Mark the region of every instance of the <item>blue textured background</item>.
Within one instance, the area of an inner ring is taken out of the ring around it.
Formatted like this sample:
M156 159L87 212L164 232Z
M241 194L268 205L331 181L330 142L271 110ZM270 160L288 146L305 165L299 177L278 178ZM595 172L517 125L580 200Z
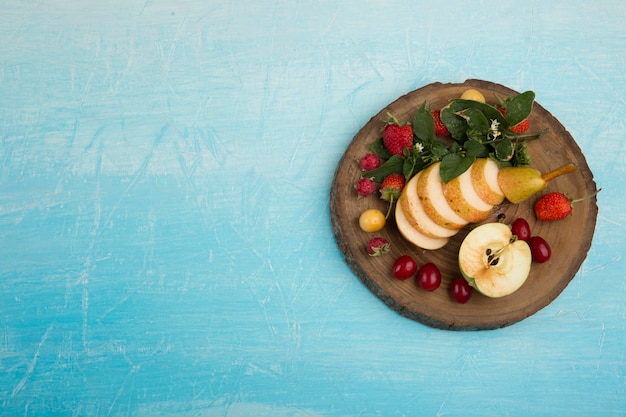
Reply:
M1 0L0 17L0 414L8 416L471 416L626 416L626 276L625 253L626 77L626 4L621 1L326 1L121 1ZM565 125L582 149L602 191L596 233L587 260L566 290L551 305L516 325L496 331L456 333L432 329L397 315L376 298L355 277L344 262L331 232L328 203L333 171L350 140L368 119L400 95L432 82L461 82L468 78L486 79L520 91L535 89L537 100Z

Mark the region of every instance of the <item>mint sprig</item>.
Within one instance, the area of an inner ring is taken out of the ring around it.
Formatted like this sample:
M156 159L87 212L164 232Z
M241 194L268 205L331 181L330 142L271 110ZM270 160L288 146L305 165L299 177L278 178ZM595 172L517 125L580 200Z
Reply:
M527 142L543 135L546 131L519 135L509 129L528 118L532 110L535 94L532 90L503 100L496 96L497 102L496 106L471 100L457 99L451 101L441 112L441 120L451 134L451 141L443 141L435 136L435 121L425 101L411 119L414 137L412 149L406 149L403 155L391 155L384 146L382 137L370 145L370 151L377 154L384 162L379 168L367 172L363 175L381 183L390 173L401 173L408 180L420 171L441 160L440 173L442 180L446 183L462 174L470 167L477 157L490 157L496 161L500 167L528 165L532 162L527 150ZM504 116L498 107L506 110Z

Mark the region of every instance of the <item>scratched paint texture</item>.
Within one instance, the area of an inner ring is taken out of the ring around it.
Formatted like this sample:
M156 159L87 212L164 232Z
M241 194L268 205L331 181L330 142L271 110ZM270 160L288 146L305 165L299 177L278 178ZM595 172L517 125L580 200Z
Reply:
M0 1L0 414L8 416L538 416L626 416L626 216L624 206L626 83L626 4L620 1L387 1L120 1ZM568 288L552 304L521 323L498 331L457 333L434 330L401 317L382 304L350 273L333 239L328 212L329 189L335 167L351 138L380 108L405 93L433 81L460 82L468 78L488 79L518 90L535 89L538 101L565 125L580 145L601 188L597 229L588 258Z

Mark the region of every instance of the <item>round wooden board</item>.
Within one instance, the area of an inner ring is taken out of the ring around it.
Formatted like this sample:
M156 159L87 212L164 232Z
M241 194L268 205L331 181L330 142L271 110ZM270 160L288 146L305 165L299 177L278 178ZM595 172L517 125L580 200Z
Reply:
M491 217L484 222L496 221L499 214L504 212L506 224L518 217L528 219L533 235L542 236L552 246L552 259L543 264L533 263L530 275L522 287L511 295L500 298L489 298L475 292L467 304L458 304L450 298L449 287L452 280L460 275L457 255L461 242L474 225L467 226L440 250L430 251L417 248L401 237L391 215L384 229L376 233L365 233L358 226L358 215L368 208L377 208L385 212L389 206L376 195L358 199L354 186L361 175L358 162L370 145L380 137L388 111L402 122L409 122L425 100L429 108L441 108L468 88L475 88L482 92L488 103L495 104L494 93L503 98L519 93L504 86L480 80L468 80L460 84L430 84L401 97L380 111L354 137L336 168L330 196L330 216L335 237L347 263L359 279L378 297L399 314L435 328L454 330L481 330L501 328L527 318L549 304L562 292L578 271L591 245L597 214L597 206L595 197L576 204L572 214L565 219L553 222L540 222L535 219L533 204L540 195L552 191L560 191L572 197L581 197L592 193L597 189L592 174L580 149L568 131L546 110L536 102L530 117L531 131L540 131L549 127L549 132L528 145L533 167L546 172L570 162L577 166L577 171L551 181L546 189L527 201L517 205L506 202L494 208ZM435 292L427 292L418 287L415 278L400 282L391 275L392 264L401 254L411 254L419 265L433 261L442 272L442 284ZM376 235L390 240L391 252L381 257L370 257L365 250L368 240Z

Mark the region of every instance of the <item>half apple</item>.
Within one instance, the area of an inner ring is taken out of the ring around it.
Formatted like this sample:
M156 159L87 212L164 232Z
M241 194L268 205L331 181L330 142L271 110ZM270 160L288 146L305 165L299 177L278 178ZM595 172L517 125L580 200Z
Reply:
M462 274L469 284L479 292L489 297L495 298L509 295L518 290L527 279L531 269L532 257L529 245L524 241L516 239L513 235L509 226L502 223L485 223L470 231L463 241L460 247L458 257L459 266Z

